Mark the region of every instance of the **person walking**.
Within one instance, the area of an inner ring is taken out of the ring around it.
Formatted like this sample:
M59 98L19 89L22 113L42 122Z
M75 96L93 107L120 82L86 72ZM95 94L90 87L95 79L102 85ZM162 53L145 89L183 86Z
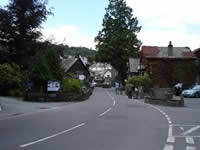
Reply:
M119 83L117 82L115 82L115 90L117 96L119 93Z
M138 99L138 97L139 91L137 85L135 88L135 98Z
M128 84L127 87L127 94L129 99L132 99L133 95L132 85L130 84Z

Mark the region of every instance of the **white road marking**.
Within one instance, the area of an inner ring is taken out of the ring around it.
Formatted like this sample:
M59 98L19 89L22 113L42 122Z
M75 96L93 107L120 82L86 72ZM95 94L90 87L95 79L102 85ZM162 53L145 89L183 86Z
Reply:
M80 127L85 125L87 123L82 123L78 125L66 130L60 132L52 135L38 140L31 142L30 142L26 144L20 145L21 149L22 148L32 145L45 141L55 137L63 134L76 129Z
M172 137L179 138L184 138L188 137L193 138L200 138L200 136L180 136L176 135Z
M99 117L102 117L103 116L110 111L111 111L112 108L110 106L110 108L106 110L106 111L99 115Z
M184 128L182 127L179 128L183 131L184 131Z
M188 126L196 126L191 124L192 125L187 124L189 125L183 124L173 124L173 126L183 126L181 127Z
M168 137L167 139L167 143L175 143L175 138L173 137Z
M116 102L114 99L113 104L114 107L116 103Z
M194 144L194 139L191 137L186 137L185 139L187 144Z
M172 135L172 125L170 123L168 133L168 137L171 137Z
M189 134L199 129L200 127L200 125L198 125L182 133L181 135L185 135L184 136Z
M186 150L196 150L196 148L192 146L188 146L187 145Z
M163 150L173 150L174 148L174 146L172 145L166 144Z

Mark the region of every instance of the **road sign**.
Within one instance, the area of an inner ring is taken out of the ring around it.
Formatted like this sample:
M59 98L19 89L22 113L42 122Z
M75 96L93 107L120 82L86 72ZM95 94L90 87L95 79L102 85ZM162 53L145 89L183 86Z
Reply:
M50 92L56 92L60 90L60 81L48 81L47 86L47 91Z

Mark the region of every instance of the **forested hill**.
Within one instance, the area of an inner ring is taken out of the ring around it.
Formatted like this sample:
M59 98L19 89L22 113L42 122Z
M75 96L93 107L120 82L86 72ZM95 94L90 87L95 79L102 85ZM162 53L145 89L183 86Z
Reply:
M89 49L85 47L72 47L64 46L64 55L68 55L75 56L79 55L83 57L87 57L91 55L95 55L96 53L96 51L91 49Z

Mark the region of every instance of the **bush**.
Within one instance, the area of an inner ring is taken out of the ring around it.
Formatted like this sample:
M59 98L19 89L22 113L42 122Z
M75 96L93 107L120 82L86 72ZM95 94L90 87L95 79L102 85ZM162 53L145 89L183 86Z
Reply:
M127 84L131 84L135 86L142 86L144 88L144 92L148 92L148 91L152 86L152 82L150 78L148 77L150 76L135 76L131 77L128 79Z
M65 93L80 93L81 91L81 89L83 85L81 81L73 78L65 78L62 83L62 91Z
M11 89L10 91L9 89L8 95L11 96L16 97L20 97L24 95L24 94L23 90L19 89Z
M0 94L7 95L9 95L9 91L17 89L20 90L22 89L22 75L20 71L20 67L16 64L12 63L13 64L0 64L0 89L1 93Z

